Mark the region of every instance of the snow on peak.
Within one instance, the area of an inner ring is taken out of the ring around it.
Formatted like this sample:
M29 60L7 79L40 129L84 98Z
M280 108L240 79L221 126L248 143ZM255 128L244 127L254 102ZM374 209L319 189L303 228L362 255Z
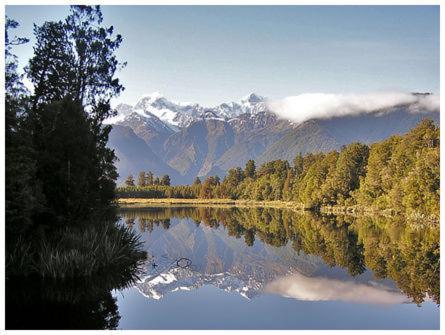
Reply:
M114 109L116 111L116 115L108 118L109 119L106 119L104 123L107 124L114 124L120 122L122 122L126 117L132 113L133 109L131 105L123 103L119 103Z
M115 109L119 114L125 114L127 115L131 113L133 109L133 106L123 103L121 103L117 105Z
M256 104L264 101L265 99L265 98L254 93L250 93L249 95L245 96L241 99L241 102L244 104Z
M156 91L150 94L146 94L141 97L141 101L143 99L148 99L152 101L156 101L156 100L164 98L164 97L160 92Z
M266 102L265 98L254 93L252 93L242 98L241 103L233 102L223 103L214 107L208 107L202 106L196 103L184 102L175 102L168 99L158 91L142 96L134 107L125 104L121 104L116 107L118 114L116 117L109 119L108 123L122 122L127 116L134 112L147 118L154 116L170 127L177 128L181 128L189 126L194 121L204 118L209 118L225 120L230 120L237 117L242 114L249 114L253 115L267 110Z

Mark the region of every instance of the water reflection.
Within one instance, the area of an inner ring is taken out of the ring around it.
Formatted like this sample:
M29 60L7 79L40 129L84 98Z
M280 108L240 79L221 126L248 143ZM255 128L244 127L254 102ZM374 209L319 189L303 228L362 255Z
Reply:
M121 211L123 222L144 234L151 260L147 265L146 276L136 285L140 292L149 298L160 299L167 293L195 289L204 285L211 285L230 292L237 292L248 299L266 292L302 300L338 300L359 303L377 303L386 304L412 302L419 304L428 298L439 304L439 227L422 227L404 222L402 218L380 218L303 214L288 210L268 208L214 208L160 207L140 209L125 209ZM169 267L170 263L180 257L189 257L193 263L191 268Z
M369 283L357 283L353 281L343 281L336 279L317 277L307 277L297 273L280 278L266 285L265 292L273 293L300 300L309 301L333 301L337 300L342 301L358 303L377 304L398 304L408 302L408 298L401 293L387 286L373 282Z
M139 276L127 271L106 271L98 277L80 281L51 281L34 278L8 278L6 285L6 328L11 329L172 329L222 328L226 329L369 328L425 328L438 327L438 308L432 303L422 303L427 300L439 304L439 227L424 227L407 223L400 219L320 215L268 208L153 207L140 209L134 208L121 209L119 223L131 227L141 234L148 257ZM387 307L392 309L390 314L384 314ZM212 308L203 310L210 303ZM413 302L423 307L418 309Z
M100 274L102 276L81 280L67 280L63 281L45 280L33 277L23 278L10 278L6 283L6 329L116 329L119 324L120 316L116 302L116 298L111 295L112 290L130 287L134 284L136 278L114 272Z

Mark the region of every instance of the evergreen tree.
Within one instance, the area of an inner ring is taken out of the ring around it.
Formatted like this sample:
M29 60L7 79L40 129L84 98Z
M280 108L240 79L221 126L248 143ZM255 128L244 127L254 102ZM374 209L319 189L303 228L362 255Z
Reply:
M34 27L36 38L35 52L29 63L27 74L34 87L31 113L27 121L29 128L33 135L32 141L36 159L36 178L42 181L44 194L47 198L46 215L59 215L59 219L72 216L71 220L81 215L81 211L108 207L114 198L114 191L117 174L114 164L115 158L114 151L106 147L111 125L103 125L104 119L113 114L109 102L110 98L120 93L123 89L115 75L119 63L114 54L122 39L119 35L113 39L113 27L102 27L102 16L99 6L72 6L70 14L65 21L49 22ZM66 133L78 138L85 135L85 143L68 153L54 143L62 145L67 141L66 147L77 142L73 139L66 139ZM60 205L61 199L53 195L69 190L70 196L65 197L68 203ZM54 169L61 175L51 175L46 170L51 159L55 165ZM76 204L80 204L74 209L61 213L63 209L70 208ZM82 203L90 197L89 208ZM81 198L82 191L87 193L89 197ZM68 124L72 125L72 129L65 128ZM56 151L51 156L51 149ZM79 123L73 125L74 120Z
M38 155L36 165L36 178L42 181L42 189L46 199L46 207L42 222L47 220L48 216L60 222L78 221L84 218L91 217L92 213L98 214L102 209L106 209L114 198L115 179L117 175L114 165L114 153L105 147L106 143L99 141L91 130L91 124L87 114L79 103L73 102L69 97L59 102L55 102L39 107L41 117L38 123L34 125L33 144Z
M243 170L242 172L241 168L238 167L236 168L229 169L227 174L222 183L226 185L230 188L235 188L243 181L244 177Z
M215 176L208 176L204 181L201 186L200 195L201 198L208 199L213 198L215 194L215 189L219 184L219 177Z
M141 171L139 174L138 179L138 186L143 187L147 186L146 185L146 181L145 172Z
M335 151L325 155L323 154L316 156L312 156L312 159L315 159L315 163L311 164L303 178L299 184L299 200L308 207L313 208L318 208L323 204L325 197L322 191L322 187L326 181L327 176L335 169L338 153Z
M122 37L118 35L113 39L113 26L107 27L102 25L103 17L99 6L71 6L69 15L65 21L46 22L41 26L35 26L34 31L37 41L34 50L34 55L30 61L27 73L35 88L34 101L34 108L39 103L43 103L61 99L68 95L73 99L79 101L84 106L97 106L101 104L109 104L109 100L114 96L119 95L123 88L115 74L119 67L124 65L117 61L115 54L122 41ZM93 117L102 120L110 115L111 108L97 110Z
M22 81L22 76L17 71L18 64L17 63L17 58L12 52L12 47L18 45L24 44L30 41L26 38L14 36L13 38L10 38L11 29L15 29L19 26L18 22L6 16L5 25L5 89L8 99L13 97L18 100L22 97L27 93Z
M245 166L244 172L244 176L247 178L255 178L256 170L256 168L254 160L248 160Z
M146 178L145 183L147 186L155 184L154 183L154 176L152 172L150 171L149 170L146 174Z
M360 179L365 174L365 170L369 153L369 148L365 145L358 143L352 143L343 148L343 149L340 153L333 173L328 176L326 182L323 186L323 191L324 203L335 204L344 204L345 199L349 198L351 195L350 193L359 187Z
M134 179L132 174L130 174L127 178L125 182L126 185L131 187L135 186Z
M32 216L41 208L40 204L44 202L43 196L40 190L40 184L35 175L35 155L31 141L31 134L25 125L28 114L28 93L22 82L22 77L17 71L17 58L12 51L13 46L27 43L28 39L15 36L11 38L11 29L17 28L19 24L6 16L5 25L5 148L5 197L6 237L7 251L18 238L17 236L23 234L33 225Z
M75 68L74 61L75 56L72 52L72 45L70 44L68 35L62 21L57 22L45 22L40 26L34 25L34 33L36 40L36 44L34 48L34 54L30 61L26 69L28 78L34 85L33 105L33 112L36 113L39 104L47 104L55 101L59 101L69 95L74 93L74 78ZM39 115L35 115L37 123Z
M293 162L295 175L298 177L300 177L303 172L304 160L304 159L301 153L299 153L295 158Z
M196 177L193 183L193 185L201 185L201 181L199 177Z
M294 174L294 170L290 169L287 171L287 175L283 185L282 196L282 200L291 201L292 199L292 184L295 178ZM276 199L279 200L281 199Z
M170 186L170 179L169 175L163 175L160 181L160 184L166 186Z
M111 240L118 243L127 238L133 239L132 233L121 234L121 229L112 223L114 205L116 172L114 151L106 147L111 126L102 122L113 113L110 107L110 99L120 93L123 89L115 75L119 65L114 54L122 40L120 36L112 38L113 28L102 27L102 15L99 7L81 6L72 6L70 15L65 21L49 22L34 27L36 42L33 55L26 70L29 79L34 86L33 93L29 99L16 71L17 65L10 46L26 41L19 38L11 39L9 34L5 33L6 79L6 97L5 101L6 117L6 191L7 273L24 275L37 273L43 276L49 274L53 277L77 276L78 259L94 244L94 252L99 251ZM80 268L85 276L97 273L105 267L119 263L128 276L132 275L142 255L137 246L130 246L127 250L119 249L116 257L103 263L84 259L89 265ZM66 266L59 267L60 262L51 257L47 260L51 270L44 269L39 259L42 255L42 245L48 255L56 255ZM18 26L15 21L7 19L6 30ZM83 242L83 232L87 232L94 243ZM135 185L132 175L127 181L127 185Z

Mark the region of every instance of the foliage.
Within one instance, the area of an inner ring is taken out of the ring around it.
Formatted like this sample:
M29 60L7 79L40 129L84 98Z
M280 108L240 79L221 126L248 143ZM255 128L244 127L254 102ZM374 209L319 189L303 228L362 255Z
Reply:
M193 186L175 186L153 185L141 187L139 186L133 186L129 186L119 187L116 190L116 196L119 198L182 198L193 199L198 197L200 193L200 187Z
M440 148L439 129L431 120L423 120L419 125L403 136L394 136L386 140L371 146L369 153L369 157L366 175L362 178L359 189L354 194L354 198L359 205L376 207L381 209L388 208L410 215L416 214L439 217L440 183Z
M92 130L91 122L81 105L67 98L60 101L54 102L39 108L39 120L33 123L33 145L36 152L36 178L42 181L42 190L46 200L44 215L45 219L55 223L64 224L84 220L108 205L114 198L115 179L117 175L113 163L115 155L102 145Z
M244 172L244 176L247 178L255 178L256 170L256 166L254 160L248 160L245 166Z
M137 185L141 187L147 186L146 185L146 179L145 172L142 171L139 173ZM132 186L130 185L129 185L126 183L128 186Z
M107 224L95 225L90 224L83 228L66 226L52 232L51 236L39 241L27 241L22 238L18 241L18 248L13 249L6 259L7 272L9 276L29 276L36 273L43 277L53 279L59 279L81 277L90 277L108 271L122 272L122 276L137 275L140 271L141 262L145 257L145 253L142 249L142 242L139 237L125 227L117 226L112 222Z
M28 42L25 38L16 37L10 38L11 30L18 26L17 22L7 17L5 24L5 139L5 192L5 212L7 220L6 229L6 242L7 250L12 252L16 244L21 248L17 241L21 240L20 236L30 229L33 224L32 216L40 211L45 201L40 187L41 183L36 178L36 166L35 151L31 142L31 130L26 126L29 115L29 100L28 93L22 82L22 76L17 71L17 58L12 52L12 46Z
M169 186L170 186L170 179L169 175L163 175L160 181L160 185Z
M127 178L125 182L126 185L132 187L130 186L135 186L134 179L133 175L130 174Z
M121 64L117 61L115 54L123 39L120 35L113 36L113 26L107 27L102 25L103 17L99 6L71 6L70 13L64 21L48 21L39 26L34 25L34 31L37 41L34 50L34 55L31 59L27 71L28 77L34 85L35 90L34 99L34 105L60 100L69 95L73 99L79 101L82 105L91 107L106 103L114 96L118 95L124 88L114 76ZM101 111L94 116L101 119L108 114L109 110Z
M140 271L141 262L146 253L141 249L143 244L139 237L135 235L127 228L120 226L117 227L112 224L110 225L90 226L80 231L66 228L59 232L60 236L59 240L47 241L42 241L37 262L38 271L43 277L56 278L90 277L105 271L122 271L123 269L129 273L136 273Z
M12 46L26 42L23 38L11 38L9 31L18 26L17 22L7 18L5 40L6 72L6 207L7 275L14 274L60 277L89 275L113 264L127 266L129 271L140 254L132 233L110 228L108 223L113 214L117 173L114 164L116 157L113 150L107 147L108 136L112 126L103 124L104 120L113 114L109 101L124 89L115 75L121 64L117 61L115 53L123 38L119 35L113 38L113 27L104 27L100 6L71 6L70 15L63 21L48 21L39 26L33 26L36 42L33 55L26 69L26 73L34 88L31 95L25 89L17 72L17 61L12 52Z
M229 169L221 183L213 176L207 177L203 183L196 181L191 186L173 186L169 189L150 188L142 189L118 189L118 196L128 197L161 198L175 197L182 198L225 198L264 201L291 201L312 209L318 209L322 206L357 206L379 210L388 209L410 216L418 216L439 217L439 200L440 180L439 161L440 153L439 129L431 120L424 120L404 136L394 136L384 141L369 146L358 143L352 143L337 151L296 156L292 167L286 160L278 160L264 163L257 169L253 160L248 161L243 171L240 167Z
M440 239L438 226L423 227L407 222L405 218L372 217L366 216L359 217L326 215L307 212L297 212L286 209L264 208L245 208L233 207L229 208L207 207L154 207L135 209L122 209L121 214L126 221L139 228L141 232L150 232L157 227L167 229L171 226L162 223L173 218L190 218L198 224L202 224L214 228L224 226L230 236L244 239L247 245L253 245L256 239L277 247L291 245L297 254L301 253L318 256L327 264L333 267L337 266L345 268L353 276L359 275L370 269L378 279L389 278L395 281L399 288L416 303L421 303L429 296L438 304L440 297Z

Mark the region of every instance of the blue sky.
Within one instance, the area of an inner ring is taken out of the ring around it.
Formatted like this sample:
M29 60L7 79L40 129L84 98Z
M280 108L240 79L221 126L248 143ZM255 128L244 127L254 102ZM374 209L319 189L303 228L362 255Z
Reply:
M118 75L127 89L116 101L134 104L141 95L159 91L171 100L198 102L208 106L227 101L237 101L251 91L274 99L308 92L339 93L359 93L386 90L439 92L439 6L102 6L105 23L114 25L115 31L123 35L124 41L118 53L120 59L129 63ZM69 12L67 6L6 6L6 14L20 23L17 35L31 38L31 43L14 48L23 66L32 54L32 24L62 18Z

